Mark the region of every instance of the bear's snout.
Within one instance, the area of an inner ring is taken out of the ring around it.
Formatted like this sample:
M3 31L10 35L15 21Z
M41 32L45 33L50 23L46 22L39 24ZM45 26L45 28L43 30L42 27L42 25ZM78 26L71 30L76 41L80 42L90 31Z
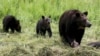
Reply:
M87 28L88 27L91 27L92 24L88 24Z
M87 20L86 27L91 27L93 25L88 21Z

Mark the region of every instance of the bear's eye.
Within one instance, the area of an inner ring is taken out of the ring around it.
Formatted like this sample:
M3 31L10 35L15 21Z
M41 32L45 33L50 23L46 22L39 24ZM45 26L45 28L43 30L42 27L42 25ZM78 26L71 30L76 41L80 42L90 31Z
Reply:
M85 16L83 14L80 16Z

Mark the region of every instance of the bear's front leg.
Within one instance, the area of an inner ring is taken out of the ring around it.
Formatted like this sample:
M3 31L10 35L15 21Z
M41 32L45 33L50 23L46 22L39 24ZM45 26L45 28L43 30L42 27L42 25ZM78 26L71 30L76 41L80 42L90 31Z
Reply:
M52 33L51 28L48 28L47 30L49 37L52 37Z

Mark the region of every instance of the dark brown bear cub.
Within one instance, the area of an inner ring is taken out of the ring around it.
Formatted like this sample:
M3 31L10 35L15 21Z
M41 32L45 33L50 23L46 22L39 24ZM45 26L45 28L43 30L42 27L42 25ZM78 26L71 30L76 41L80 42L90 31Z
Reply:
M36 29L36 33L41 35L45 36L47 30L49 37L53 36L52 35L52 33L50 24L50 20L51 16L47 17L43 16L41 18L37 23Z
M13 34L16 29L17 32L21 32L21 28L19 20L17 20L14 16L10 15L8 15L4 17L3 22L3 28L4 32L9 32L9 29L11 29L11 31Z
M81 41L85 31L85 27L90 27L91 25L87 18L88 12L83 12L83 13L78 10L68 10L70 11L66 11L61 15L59 23L59 32L62 39L65 44L67 43L72 47L76 47L80 45L81 43Z

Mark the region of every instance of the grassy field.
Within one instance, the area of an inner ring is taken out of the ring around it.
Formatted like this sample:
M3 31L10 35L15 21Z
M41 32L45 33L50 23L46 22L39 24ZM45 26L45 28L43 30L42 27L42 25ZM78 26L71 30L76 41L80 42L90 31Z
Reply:
M0 3L0 56L100 56L100 50L98 49L93 48L89 46L87 46L88 43L96 41L100 41L100 4L100 0L1 0ZM89 19L92 24L92 27L90 28L86 28L86 31L84 37L83 37L81 46L77 48L71 48L68 46L66 46L61 42L58 30L58 24L59 18L64 11L71 9L78 9L83 12L86 11L88 11L89 15L88 16ZM52 38L49 38L46 34L46 37L40 36L37 39L35 31L36 25L37 20L41 18L40 17L43 15L47 16L51 15L52 22L51 25L53 33L53 34ZM19 33L15 32L14 34L8 33L4 33L2 30L2 21L5 15L14 15L16 18L20 20L22 28L22 33Z

